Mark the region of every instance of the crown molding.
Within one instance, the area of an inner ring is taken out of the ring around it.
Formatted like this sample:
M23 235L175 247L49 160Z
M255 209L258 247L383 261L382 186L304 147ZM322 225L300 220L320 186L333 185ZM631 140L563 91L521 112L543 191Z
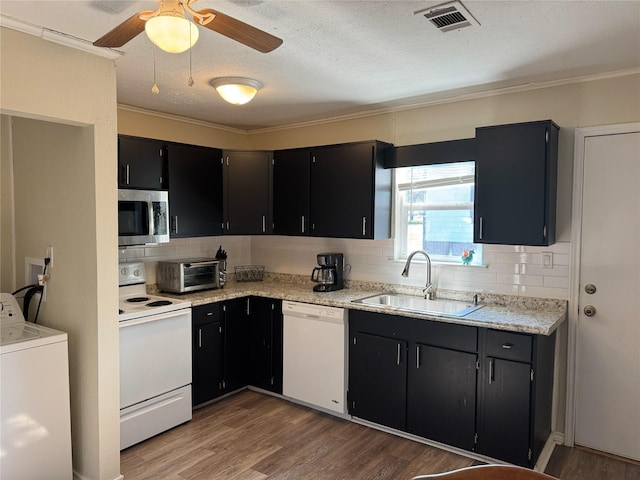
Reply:
M0 27L4 27L34 36L56 43L103 57L111 59L118 59L124 52L114 49L98 47L94 46L90 41L76 37L44 27L35 25L4 15L0 14Z

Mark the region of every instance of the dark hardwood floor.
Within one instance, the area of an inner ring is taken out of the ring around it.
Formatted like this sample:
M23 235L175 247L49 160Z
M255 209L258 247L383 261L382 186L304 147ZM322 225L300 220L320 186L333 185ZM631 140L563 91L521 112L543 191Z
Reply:
M248 390L195 411L192 421L125 450L121 454L121 472L127 480L157 479L168 480L231 480L290 479L329 480L346 479L407 480L418 474L443 472L480 463L474 460L347 421L267 395ZM560 447L559 454L553 456L546 472L565 480L640 480L640 466L600 457L591 453Z

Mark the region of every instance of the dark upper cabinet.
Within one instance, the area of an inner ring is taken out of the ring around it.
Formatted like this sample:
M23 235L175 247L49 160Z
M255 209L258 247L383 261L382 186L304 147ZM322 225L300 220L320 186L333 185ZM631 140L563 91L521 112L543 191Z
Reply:
M391 169L384 170L384 150L391 145L376 141L369 141L312 148L310 195L311 235L325 237L374 239L390 237L391 227Z
M192 312L192 401L193 406L201 404L220 396L223 392L223 322L221 304L208 304L206 305L193 307Z
M272 228L272 198L271 191L273 167L272 162L273 156L271 152L251 151L225 151L223 168L224 222L224 233L232 235L250 235L271 233Z
M163 190L167 188L167 168L164 142L157 140L119 135L118 140L118 188L158 190Z
M273 187L273 233L279 235L296 235L300 236L309 235L310 188L311 149L302 148L298 149L282 150L274 152Z
M555 243L558 139L559 127L550 120L535 122L476 128L476 176L474 216L474 243L546 246Z
M181 144L169 143L167 147L167 154L169 178L169 197L171 238L218 235L222 234L222 151L219 149Z
M249 371L249 384L260 388L280 394L282 393L283 370L283 330L282 301L278 300L260 297L250 297L249 302L250 309L249 318L249 356L250 360Z

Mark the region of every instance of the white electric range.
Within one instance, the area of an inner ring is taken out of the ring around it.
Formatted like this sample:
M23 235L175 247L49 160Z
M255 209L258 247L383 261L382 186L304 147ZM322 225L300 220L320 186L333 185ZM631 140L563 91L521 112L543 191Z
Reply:
M191 302L182 300L146 294L146 272L143 262L127 262L119 265L120 390L121 450L182 423L189 421L192 417L191 386L192 375L191 340Z

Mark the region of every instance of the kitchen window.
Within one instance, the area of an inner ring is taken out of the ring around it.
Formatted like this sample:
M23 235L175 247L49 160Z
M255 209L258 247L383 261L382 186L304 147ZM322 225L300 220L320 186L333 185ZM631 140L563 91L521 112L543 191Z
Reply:
M395 168L395 189L396 195L395 218L395 251L397 260L405 259L413 250L425 250L433 261L460 264L464 253L474 251L470 265L480 265L482 258L482 246L473 243L473 222L475 161L438 164L399 168Z

